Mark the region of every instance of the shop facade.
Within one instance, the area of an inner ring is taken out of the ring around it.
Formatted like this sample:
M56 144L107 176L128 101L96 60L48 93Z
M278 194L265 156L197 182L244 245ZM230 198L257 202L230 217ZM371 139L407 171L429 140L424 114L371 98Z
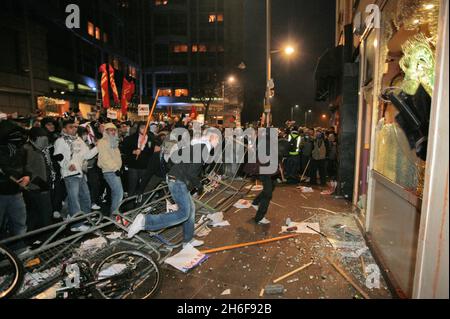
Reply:
M369 241L393 287L400 297L448 297L448 205L438 210L433 205L447 202L447 197L443 193L438 194L434 178L438 156L448 167L448 122L443 121L441 117L448 109L448 96L445 89L448 85L448 1L430 0L391 0L387 1L361 1L355 13L355 44L358 48L360 71L355 177L353 202L358 212L358 220L366 232ZM432 282L423 283L424 266L435 270L434 275L428 272L427 276L443 276L444 280L434 278ZM448 189L448 169L441 168L444 178L439 179L441 189ZM426 251L434 244L439 248L431 257ZM431 225L439 230L439 235L426 229ZM446 264L442 259L446 253L447 259ZM446 284L446 292L441 286ZM431 193L434 184L435 194ZM441 154L446 149L447 155Z

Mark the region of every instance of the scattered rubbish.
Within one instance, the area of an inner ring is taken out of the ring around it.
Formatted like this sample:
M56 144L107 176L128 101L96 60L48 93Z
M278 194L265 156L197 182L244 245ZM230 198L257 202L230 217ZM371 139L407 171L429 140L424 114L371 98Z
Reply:
M361 265L362 269L362 272L365 278L367 278L367 276L365 264L363 256L360 256Z
M301 194L301 198L302 197L306 200L308 200L308 197L303 194Z
M287 218L286 222L286 226L289 226L292 222L293 221L289 218Z
M264 291L266 295L276 295L283 294L285 290L284 286L282 285L269 285L265 287Z
M313 210L317 210L333 214L334 215L338 215L338 213L322 208L306 207L300 207L303 209ZM341 213L339 214L343 214L345 213Z
M242 209L246 209L251 207L252 205L250 201L243 199L240 200L236 203L234 205L235 208Z
M202 253L196 249L191 245L187 245L184 249L177 254L167 259L166 259L165 263L172 266L177 269L185 273L201 264L209 258L206 254Z
M290 232L294 232L300 234L316 234L316 231L311 230L309 227L315 228L313 229L315 230L319 230L320 232L320 227L319 223L306 223L302 222L302 223L291 222L288 226L282 226L282 233Z
M269 239L253 242L246 243L227 246L222 247L208 250L203 252L201 253L208 254L219 252L236 249L241 248L258 245L261 245L278 241L280 241L301 236L298 234L290 234L292 235L288 235Z
M207 225L203 225L203 226L196 230L195 235L198 237L203 238L209 235L211 231L211 230Z
M298 282L299 280L299 278L295 278L286 282L290 284L291 283Z
M356 242L347 242L336 240L331 238L327 238L328 240L335 250L338 250L339 253L345 257L354 258L358 258L365 253L368 249L364 241Z
M327 238L327 236L315 228L312 227L308 225L307 228L320 235L325 238Z
M287 278L292 276L292 275L296 274L301 271L309 267L314 263L312 262L310 262L310 263L303 266L281 277L273 281L274 285L275 284Z
M314 190L310 187L305 187L301 186L296 189L298 189L303 193L314 193Z
M221 212L220 212L213 214L209 214L207 217L210 221L209 225L216 228L219 227L223 227L230 226L230 224L228 221L224 221L224 214Z
M31 299L40 300L53 300L57 298L58 289L59 291L62 287L62 283L60 282L50 288L34 297Z
M331 260L327 257L326 258L329 262L337 271L343 277L366 299L370 299L370 296L358 285L355 282L339 265Z
M224 292L222 292L221 296L224 296L231 295L231 289L229 289L225 290Z
M261 291L259 297L263 297L264 295L265 289L261 289Z

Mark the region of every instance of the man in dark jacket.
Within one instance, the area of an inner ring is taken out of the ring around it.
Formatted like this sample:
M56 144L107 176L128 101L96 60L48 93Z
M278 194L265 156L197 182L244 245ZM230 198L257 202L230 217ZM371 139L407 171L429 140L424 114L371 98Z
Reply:
M0 124L0 228L6 224L10 236L12 237L25 234L27 232L26 219L26 208L23 197L22 192L30 183L30 174L25 172L24 165L25 157L23 149L23 145L25 140L25 134L24 130L11 121L1 121ZM0 237L6 237L3 232ZM24 247L14 247L20 249Z
M145 133L146 123L139 123L138 132L126 138L122 144L121 151L124 156L125 162L125 166L128 167L128 196L130 197L135 196L140 188L147 170L148 165L154 151L155 144L154 139L154 135L146 131Z
M44 129L38 128L33 128L30 132L30 137L29 141L24 147L26 160L25 169L31 173L31 181L26 192L24 193L27 210L27 221L28 231L33 231L51 225L53 212L52 205L51 191L56 179L56 173L53 168L52 161L47 133Z
M178 225L183 223L183 243L184 247L189 244L195 247L203 245L202 241L194 240L195 222L195 204L190 192L196 189L199 194L203 192L203 186L201 182L201 177L204 166L206 162L204 156L199 156L199 161L194 161L193 158L200 154L206 154L210 155L213 149L219 145L221 137L214 133L208 133L205 138L197 141L194 140L191 145L181 150L177 153L178 159L183 157L181 162L176 161L170 170L167 179L168 185L173 199L178 207L178 211L157 215L139 215L129 229L128 237L131 238L142 231L156 231ZM189 149L190 159L184 159L183 154L188 150ZM172 155L172 159L177 158Z

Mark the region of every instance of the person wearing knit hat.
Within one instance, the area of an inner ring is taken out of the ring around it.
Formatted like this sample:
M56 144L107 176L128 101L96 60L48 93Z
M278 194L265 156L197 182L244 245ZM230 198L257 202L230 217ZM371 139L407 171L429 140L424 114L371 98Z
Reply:
M112 123L107 123L104 127L104 134L102 139L98 143L99 156L97 165L102 170L104 178L108 184L111 190L111 213L116 212L124 196L123 188L120 176L120 172L122 165L121 153L119 147L119 139L117 127Z

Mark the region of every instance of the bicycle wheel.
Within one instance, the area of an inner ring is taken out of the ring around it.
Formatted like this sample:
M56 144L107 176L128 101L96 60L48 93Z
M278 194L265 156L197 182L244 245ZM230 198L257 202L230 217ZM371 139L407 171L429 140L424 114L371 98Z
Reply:
M22 285L24 277L24 270L22 264L15 254L5 247L0 245L0 299L7 298L13 295Z
M94 278L95 286L92 292L94 297L104 299L148 299L155 295L161 284L161 276L159 267L150 256L139 251L129 250L122 251L113 253L96 265L94 272Z

